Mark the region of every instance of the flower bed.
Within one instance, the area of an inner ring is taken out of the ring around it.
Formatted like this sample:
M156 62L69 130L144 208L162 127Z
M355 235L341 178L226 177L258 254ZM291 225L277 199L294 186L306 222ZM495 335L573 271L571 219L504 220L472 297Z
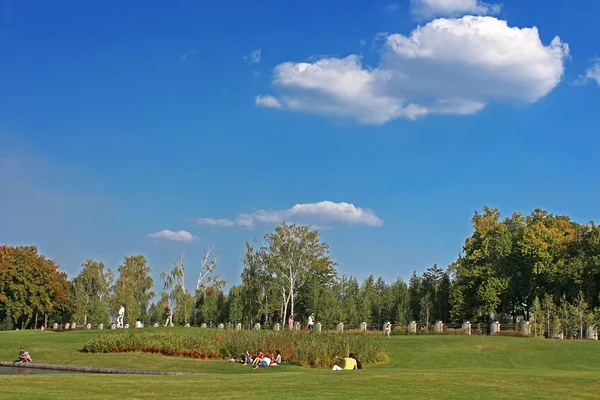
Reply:
M141 351L167 355L209 359L226 359L239 356L247 351L252 355L260 348L268 355L279 348L285 360L295 364L314 367L329 367L336 363L335 356L346 357L350 352L357 353L363 363L381 362L386 360L386 342L379 337L368 335L347 335L323 333L310 335L302 332L234 331L217 331L183 330L164 332L123 332L99 335L86 343L83 350L90 353L107 353Z

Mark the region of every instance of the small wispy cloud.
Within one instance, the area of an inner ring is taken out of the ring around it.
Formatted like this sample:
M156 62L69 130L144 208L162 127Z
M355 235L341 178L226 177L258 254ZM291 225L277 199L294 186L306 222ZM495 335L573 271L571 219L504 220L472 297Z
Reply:
M346 225L362 225L374 227L379 227L383 225L383 221L371 210L357 207L353 204L343 202L337 203L329 201L322 201L317 203L301 204L296 204L291 209L277 210L267 210L263 209L250 213L245 213L239 214L232 219L219 219L202 217L194 220L197 224L219 227L233 227L252 228L256 225L263 224L274 224L283 221L314 225L315 222L320 226L329 228L331 225L320 225L321 223L338 223Z
M243 57L244 60L248 60L251 63L256 64L260 63L262 57L261 53L261 49L259 49L252 51L250 54Z
M282 104L274 97L270 95L258 95L255 99L255 104L259 106L270 108L281 108Z
M190 242L198 239L198 238L185 230L181 230L176 232L169 230L163 230L155 233L151 233L147 235L149 238L162 240L166 240L180 242Z
M585 85L595 81L597 85L600 86L600 59L598 57L592 60L593 64L587 69L584 74L580 75L574 83L577 85Z
M388 4L384 9L385 12L394 12L399 10L400 6L398 3L390 3L392 4Z
M498 4L487 3L480 0L411 0L410 7L411 14L416 18L424 20L437 17L457 17L465 15L492 15L500 13L502 6Z
M181 56L181 60L184 61L185 61L189 58L197 54L197 50L195 49L189 49L191 50L186 50Z
M363 39L360 39L359 41L359 45L362 47L364 47L367 43L367 41Z

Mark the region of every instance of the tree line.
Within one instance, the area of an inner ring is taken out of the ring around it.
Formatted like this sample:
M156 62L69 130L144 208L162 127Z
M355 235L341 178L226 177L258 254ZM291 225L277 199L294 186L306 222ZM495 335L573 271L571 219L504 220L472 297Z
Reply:
M582 334L586 326L600 323L600 228L593 223L579 224L564 216L556 216L538 209L526 216L517 213L502 219L498 210L486 206L471 219L473 232L466 240L459 258L442 270L436 264L419 274L415 270L407 283L400 276L391 283L372 275L360 280L350 275L340 275L319 230L310 227L282 222L273 231L246 243L242 264L241 283L224 292L226 282L216 274L219 255L209 248L199 266L199 274L193 291L186 283L186 266L185 253L176 258L173 269L160 275L160 292L155 296L151 270L143 255L126 256L117 269L117 276L101 262L90 260L83 263L80 273L70 282L54 262L37 253L36 247L0 247L0 324L7 329L14 327L35 327L49 322L109 323L123 304L126 309L126 322L164 323L167 304L174 307L174 323L179 324L241 323L245 325L285 323L291 314L303 324L312 311L320 322L329 327L340 322L356 327L362 322L381 325L386 321L404 325L414 320L426 326L437 320L460 322L466 320L485 323L496 320L506 323L524 320L532 322L536 334Z

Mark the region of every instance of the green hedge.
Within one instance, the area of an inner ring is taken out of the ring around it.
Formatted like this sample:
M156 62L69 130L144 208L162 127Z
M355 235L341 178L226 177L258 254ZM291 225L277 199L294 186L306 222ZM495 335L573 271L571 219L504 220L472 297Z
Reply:
M139 351L206 359L227 359L239 356L247 351L251 354L255 354L258 348L267 354L280 350L284 360L303 366L320 367L330 367L336 363L335 356L345 357L351 352L357 354L363 363L381 362L386 360L386 341L379 336L339 334L335 333L309 334L302 332L244 331L221 331L192 329L186 328L155 332L140 332L134 331L104 334L98 336L85 343L83 350L90 353L106 353Z

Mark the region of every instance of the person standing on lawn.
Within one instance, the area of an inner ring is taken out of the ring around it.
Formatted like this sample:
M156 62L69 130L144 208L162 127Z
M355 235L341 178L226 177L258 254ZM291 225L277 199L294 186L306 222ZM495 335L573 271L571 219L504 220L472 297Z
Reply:
M167 314L167 319L165 325L164 325L165 327L169 325L169 326L173 327L172 316L173 318L173 311L171 307L169 306L168 305Z
M309 333L313 334L314 322L314 313L311 313L308 319L308 323Z
M117 328L122 328L124 327L123 323L124 319L125 308L124 305L121 305L121 306L118 313L117 322Z
M294 316L292 315L291 314L288 320L288 329L291 331L293 331L294 327Z

